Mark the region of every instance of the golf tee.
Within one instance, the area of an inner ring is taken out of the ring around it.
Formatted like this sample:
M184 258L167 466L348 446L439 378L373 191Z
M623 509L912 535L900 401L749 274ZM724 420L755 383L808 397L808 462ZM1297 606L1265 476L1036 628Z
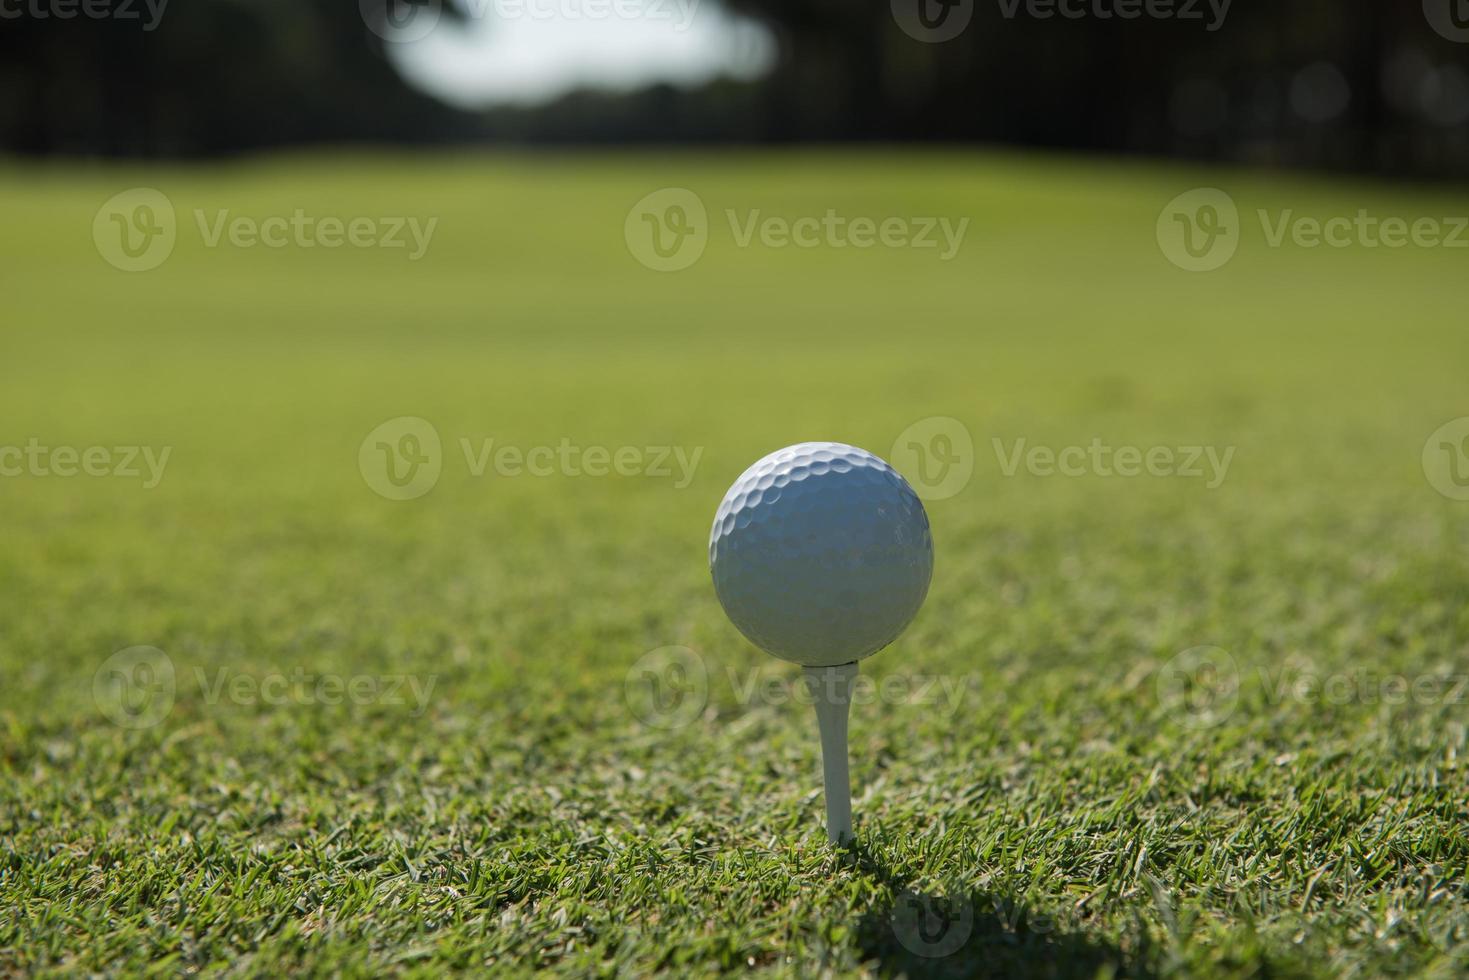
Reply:
M830 667L808 667L804 669L805 682L812 696L817 716L821 746L827 833L832 843L841 844L852 840L851 797L848 761L848 721L853 683L859 671L856 662Z

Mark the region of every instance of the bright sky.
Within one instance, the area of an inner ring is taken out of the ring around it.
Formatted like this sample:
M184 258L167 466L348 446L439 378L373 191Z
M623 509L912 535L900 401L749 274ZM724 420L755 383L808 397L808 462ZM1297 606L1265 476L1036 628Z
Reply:
M388 43L389 57L407 78L448 102L471 108L502 104L534 105L549 102L579 87L628 90L662 82L691 86L722 76L753 79L768 71L775 59L775 40L761 24L729 13L714 0L452 0L470 16L467 25L435 17L432 8L418 20L405 22L401 36L418 38Z

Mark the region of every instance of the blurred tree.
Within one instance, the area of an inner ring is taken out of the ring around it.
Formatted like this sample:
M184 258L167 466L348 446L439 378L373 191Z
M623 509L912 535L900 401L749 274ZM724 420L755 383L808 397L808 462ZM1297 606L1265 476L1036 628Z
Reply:
M473 120L406 86L382 55L382 40L368 28L408 0L126 0L87 0L109 16L82 16L75 0L0 0L6 14L0 21L0 145L21 152L135 156L216 154L250 148L344 141L416 141L464 138L477 132Z
M770 25L781 54L770 77L754 83L720 81L692 91L659 85L632 94L578 93L545 107L468 113L446 107L404 83L383 53L388 23L411 23L413 13L463 17L441 0L195 0L167 5L151 24L158 0L91 0L116 16L60 18L56 12L81 0L0 0L0 146L13 152L190 157L306 143L511 141L540 142L883 140L968 141L1462 177L1469 174L1469 44L1451 40L1452 13L1469 0L1443 0L1444 20L1435 30L1423 0L1374 0L1349 12L1331 0L1296 0L1289 4L1178 0L1153 9L1136 0L731 0L726 4ZM968 14L968 23L954 38L930 44L899 24L910 12L917 25ZM1173 10L1173 17L1104 16L1130 8Z

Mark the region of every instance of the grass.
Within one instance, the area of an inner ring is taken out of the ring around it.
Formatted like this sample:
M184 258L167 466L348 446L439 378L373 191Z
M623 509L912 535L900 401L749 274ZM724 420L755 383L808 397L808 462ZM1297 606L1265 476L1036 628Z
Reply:
M1269 175L952 153L830 153L715 157L273 158L202 170L0 167L0 282L6 311L0 380L0 445L172 447L157 487L124 476L0 478L0 667L0 972L433 973L449 970L615 972L1044 976L1461 976L1469 964L1465 769L1469 624L1469 505L1435 493L1419 462L1428 433L1468 411L1461 250L1269 247L1254 212L1418 217L1469 214L1464 194ZM929 602L907 634L863 668L890 696L852 709L858 848L842 854L823 841L814 717L790 696L799 674L748 646L721 615L705 571L707 527L726 485L760 454L808 438L842 439L890 456L900 432L932 416L956 418L973 441L973 476L958 495L929 502L938 562ZM970 217L963 248L949 263L924 250L736 247L723 214L820 215ZM192 214L288 215L438 217L423 259L390 250L204 247ZM1029 446L1236 447L1226 478L1004 475L999 457L1023 437ZM502 445L702 449L689 485L662 476L472 475L462 450ZM1237 256L1217 272L1190 275L1168 264L1153 237L1162 205L1195 185L1227 189L1246 218ZM127 275L101 260L89 233L101 202L135 184L164 190L179 215L177 248L159 269ZM686 271L656 274L633 261L622 239L627 209L652 189L695 189L712 216L708 251ZM373 493L358 468L358 446L376 425L402 415L429 419L443 440L442 475L427 496L396 502ZM142 644L162 650L174 668L173 699L128 701L158 724L123 727L98 673L114 652ZM1203 645L1238 682L1237 697L1179 703L1172 695L1178 653ZM641 657L674 645L693 672L660 674L684 700L649 702ZM323 704L319 676L361 685ZM1442 686L1398 698L1392 677ZM905 701L899 681L940 685Z

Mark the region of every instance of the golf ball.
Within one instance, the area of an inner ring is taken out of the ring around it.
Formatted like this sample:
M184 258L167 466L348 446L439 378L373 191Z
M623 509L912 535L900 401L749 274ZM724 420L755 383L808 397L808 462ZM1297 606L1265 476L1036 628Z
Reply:
M774 656L806 666L833 666L863 659L894 641L923 604L932 577L933 553L929 523L921 501L902 476L876 455L842 443L810 442L781 449L756 462L733 483L716 512L710 539L710 568L717 596L732 622L749 640Z

